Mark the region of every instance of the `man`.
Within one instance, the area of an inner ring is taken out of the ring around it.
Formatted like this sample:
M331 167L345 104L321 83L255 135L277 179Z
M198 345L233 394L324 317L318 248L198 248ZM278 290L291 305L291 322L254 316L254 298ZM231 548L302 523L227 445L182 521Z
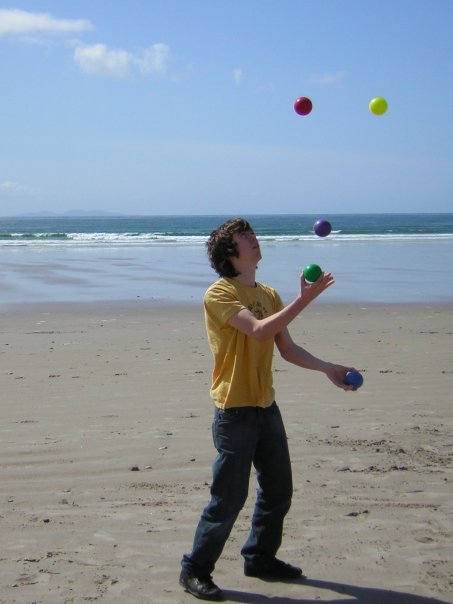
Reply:
M251 468L255 467L259 487L249 536L241 551L245 575L274 580L303 579L302 570L275 558L282 540L284 518L290 507L293 490L291 467L286 434L280 412L275 400L272 379L272 362L274 343L285 360L301 367L322 372L337 386L345 390L354 389L345 384L346 373L353 368L327 362L315 357L292 340L287 327L309 303L334 283L331 273L322 274L315 283L309 285L301 275L300 294L285 307L275 289L255 281L257 264L261 259L260 245L249 223L245 219L237 218L228 221L212 232L207 244L208 255L212 266L221 277L206 292L204 302L207 333L214 360L211 393L215 406L213 438L218 454L214 462L210 501L202 514L195 534L192 552L183 556L180 583L186 591L199 598L207 600L223 600L223 594L210 578L235 521L247 498Z

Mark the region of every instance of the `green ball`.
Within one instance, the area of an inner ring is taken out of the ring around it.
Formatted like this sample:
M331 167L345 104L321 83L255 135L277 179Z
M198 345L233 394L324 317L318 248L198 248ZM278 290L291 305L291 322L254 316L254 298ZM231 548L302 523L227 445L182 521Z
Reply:
M370 101L369 105L369 109L373 114L378 115L382 115L387 111L388 105L387 101L382 97L375 97Z
M322 273L322 270L320 266L316 264L310 264L305 267L303 274L305 278L308 282L313 283L318 280Z

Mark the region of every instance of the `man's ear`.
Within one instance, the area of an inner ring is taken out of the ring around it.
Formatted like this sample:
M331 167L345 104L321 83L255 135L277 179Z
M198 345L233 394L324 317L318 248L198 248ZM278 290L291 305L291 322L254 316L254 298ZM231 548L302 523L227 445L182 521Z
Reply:
M236 257L238 256L237 249L237 247L233 244L231 245L229 245L226 249L226 253L228 257L232 257L230 256Z

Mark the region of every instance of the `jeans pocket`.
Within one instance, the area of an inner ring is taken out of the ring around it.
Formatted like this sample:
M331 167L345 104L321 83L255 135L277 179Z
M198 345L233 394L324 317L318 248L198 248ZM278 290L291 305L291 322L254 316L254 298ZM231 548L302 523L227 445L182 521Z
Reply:
M247 431L248 422L247 421L247 408L231 408L223 410L216 408L214 420L212 424L212 433L214 445L218 450L226 448L227 449L236 448L244 438L244 435Z

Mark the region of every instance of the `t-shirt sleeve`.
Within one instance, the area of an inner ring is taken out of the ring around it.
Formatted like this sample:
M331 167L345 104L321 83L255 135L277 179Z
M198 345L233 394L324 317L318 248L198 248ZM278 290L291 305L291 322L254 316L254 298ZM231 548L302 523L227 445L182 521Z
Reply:
M206 293L204 297L204 305L206 313L221 327L228 323L229 319L241 310L245 308L241 301L237 299L232 291L231 291L218 285L210 288Z
M284 308L284 305L282 300L280 296L276 290L273 290L274 296L274 302L275 308L274 313L278 312Z

